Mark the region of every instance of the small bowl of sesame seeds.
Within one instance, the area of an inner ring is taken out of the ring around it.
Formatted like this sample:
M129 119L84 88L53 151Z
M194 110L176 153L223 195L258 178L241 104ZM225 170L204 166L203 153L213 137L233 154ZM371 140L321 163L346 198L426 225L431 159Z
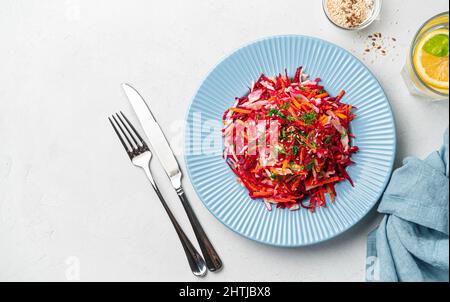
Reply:
M323 9L330 22L339 28L346 30L359 30L368 27L373 21L377 19L381 10L382 0L323 0Z

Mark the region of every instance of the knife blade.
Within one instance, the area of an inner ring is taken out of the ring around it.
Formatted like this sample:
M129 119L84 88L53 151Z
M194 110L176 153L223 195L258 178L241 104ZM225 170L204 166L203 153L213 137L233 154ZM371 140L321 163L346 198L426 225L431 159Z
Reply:
M169 178L171 178L182 172L181 171L179 165L167 140L163 132L145 101L138 91L128 84L124 83L122 87L139 119L144 131Z
M131 104L156 155L160 161L176 192L181 201L193 229L203 255L207 266L210 271L219 271L222 267L222 262L202 227L199 221L190 205L181 183L182 173L178 163L174 155L169 143L151 111L148 105L138 91L128 84L125 83L121 85Z

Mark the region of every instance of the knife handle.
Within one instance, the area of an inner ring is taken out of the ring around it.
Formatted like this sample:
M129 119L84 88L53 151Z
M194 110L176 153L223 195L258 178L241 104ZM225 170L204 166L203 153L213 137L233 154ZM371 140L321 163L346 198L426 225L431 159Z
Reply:
M207 266L209 270L213 272L222 269L222 262L219 256L207 236L195 214L190 205L190 204L181 185L176 191L181 201L189 219L202 252Z
M201 255L200 255L182 229L172 212L168 206L157 185L151 173L148 165L144 165L143 168L153 188L160 200L172 223L179 238L186 255L189 265L193 274L199 277L205 276L206 272L205 262Z

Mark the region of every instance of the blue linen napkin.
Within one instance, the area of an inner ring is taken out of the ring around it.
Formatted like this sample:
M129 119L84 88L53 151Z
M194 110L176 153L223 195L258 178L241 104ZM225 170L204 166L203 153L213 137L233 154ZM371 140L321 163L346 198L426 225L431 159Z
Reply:
M449 144L449 133L447 128L444 139L444 146L438 151L431 154L424 161L416 158L408 158L404 161L404 165L393 173L391 180L382 198L378 211L386 215L378 228L369 235L367 247L366 281L399 282L414 282L449 281Z

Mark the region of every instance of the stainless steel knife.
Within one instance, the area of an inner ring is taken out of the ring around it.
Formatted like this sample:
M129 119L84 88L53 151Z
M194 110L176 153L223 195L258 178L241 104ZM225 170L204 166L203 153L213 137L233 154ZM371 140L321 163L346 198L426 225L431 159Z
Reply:
M163 132L145 101L138 91L128 84L122 84L122 87L138 118L145 132L154 151L161 163L183 205L193 229L203 255L207 266L210 271L218 271L222 266L222 262L198 220L187 198L182 185L182 172L170 146Z

